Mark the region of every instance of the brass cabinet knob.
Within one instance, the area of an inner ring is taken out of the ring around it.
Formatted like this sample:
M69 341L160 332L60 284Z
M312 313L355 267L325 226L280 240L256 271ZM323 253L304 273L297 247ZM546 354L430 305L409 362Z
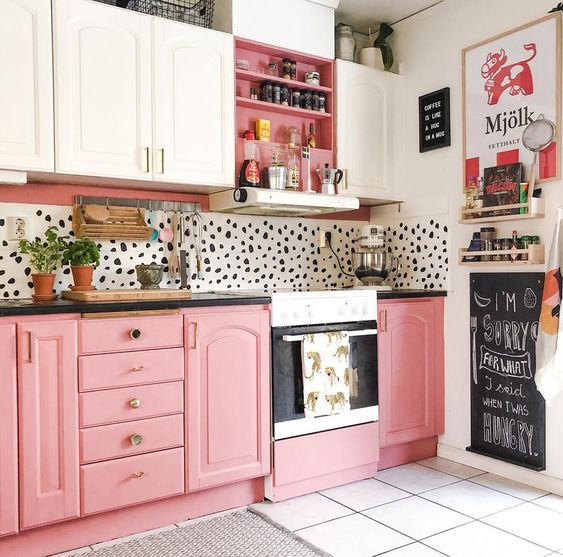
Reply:
M141 478L144 474L143 470L132 474L132 477L135 478Z
M135 329L131 329L129 333L130 338L134 340L138 340L141 336L142 332L138 329L134 328Z
M129 401L129 406L134 409L136 409L140 407L141 406L141 402L140 400L135 398Z
M130 441L133 446L137 446L141 444L143 440L143 439L142 435L138 434L134 434L130 436Z
M144 368L144 366L140 365L138 366L133 366L135 367L131 368L131 372L139 372L143 370Z

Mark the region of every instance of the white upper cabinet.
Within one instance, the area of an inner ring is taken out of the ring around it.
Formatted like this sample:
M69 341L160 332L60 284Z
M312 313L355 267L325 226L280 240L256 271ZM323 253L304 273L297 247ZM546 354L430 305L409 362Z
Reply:
M377 199L385 200L393 198L394 167L397 150L396 145L400 138L402 126L401 110L402 82L400 76L342 60L336 61L337 133L337 149L338 167L345 171L345 179L339 189L339 193L355 196L368 203Z
M53 127L51 8L51 0L0 0L0 169L52 171L54 166Z
M330 59L334 59L334 11L332 7L308 0L232 0L232 29L235 36L296 51Z
M56 113L56 169L57 173L152 180L152 105L151 18L135 12L112 7L87 0L54 0L55 101Z
M154 38L154 180L195 184L234 186L234 41L231 35L161 19L153 19Z

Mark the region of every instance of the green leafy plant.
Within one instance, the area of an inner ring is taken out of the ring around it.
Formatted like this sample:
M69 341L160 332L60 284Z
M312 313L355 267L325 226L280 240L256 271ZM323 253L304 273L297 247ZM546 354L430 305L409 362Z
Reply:
M283 156L282 149L281 145L278 145L273 148L272 153L272 164L270 164L274 167L279 167L284 166L282 158Z
M81 238L67 245L62 257L64 264L69 264L72 266L98 266L100 259L100 251L98 245L93 241L88 238Z
M58 229L56 226L51 226L46 231L43 239L37 237L34 241L24 240L19 241L19 248L21 253L30 255L30 264L39 274L51 274L55 269L61 260L63 252L66 248L67 244L64 237L59 236Z
M391 26L385 23L381 23L378 35L373 45L381 50L382 58L385 70L389 71L393 65L394 61L394 56L391 47L387 44L386 40L394 31Z

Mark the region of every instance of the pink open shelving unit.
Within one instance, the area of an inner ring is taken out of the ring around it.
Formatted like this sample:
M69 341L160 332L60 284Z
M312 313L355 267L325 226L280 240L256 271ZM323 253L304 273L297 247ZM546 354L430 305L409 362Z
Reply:
M310 124L314 125L317 142L317 149L311 149L311 182L315 190L319 191L319 182L315 170L322 167L327 163L332 167L335 161L334 111L334 60L315 57L301 53L243 39L235 38L235 60L243 59L248 61L251 67L247 70L235 69L236 83L236 184L244 156L244 132L248 129L254 130L256 120L260 118L270 120L271 134L271 142L258 141L262 167L270 164L273 150L278 145L286 146L289 140L287 131L289 126L295 126L301 133L301 146L306 145ZM291 89L320 91L326 94L326 112L324 113L250 99L250 89L255 88L259 95L261 84L266 80L286 85ZM281 71L282 61L286 57L297 61L297 80L291 80L267 75L268 63L276 61ZM320 86L315 86L305 83L305 74L309 71L317 71L320 75ZM306 180L301 169L301 190Z

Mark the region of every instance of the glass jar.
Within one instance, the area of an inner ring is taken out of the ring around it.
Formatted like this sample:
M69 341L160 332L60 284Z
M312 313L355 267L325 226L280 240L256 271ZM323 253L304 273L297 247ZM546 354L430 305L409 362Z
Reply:
M512 247L513 243L512 239L510 238L503 238L501 241L501 249L504 251L510 251ZM511 261L511 255L507 253L502 255L502 261Z
M335 35L335 50L336 58L354 62L355 58L356 42L354 34L354 27L350 25L340 23L336 26Z
M291 59L287 58L283 58L282 62L283 74L283 78L289 80L291 79Z
M500 251L502 248L502 241L499 239L493 239L492 242L492 247L493 251ZM492 256L492 260L495 261L502 261L502 255L500 254L496 254Z
M268 65L267 70L267 74L274 77L279 77L279 72L278 63L276 62L270 62Z

